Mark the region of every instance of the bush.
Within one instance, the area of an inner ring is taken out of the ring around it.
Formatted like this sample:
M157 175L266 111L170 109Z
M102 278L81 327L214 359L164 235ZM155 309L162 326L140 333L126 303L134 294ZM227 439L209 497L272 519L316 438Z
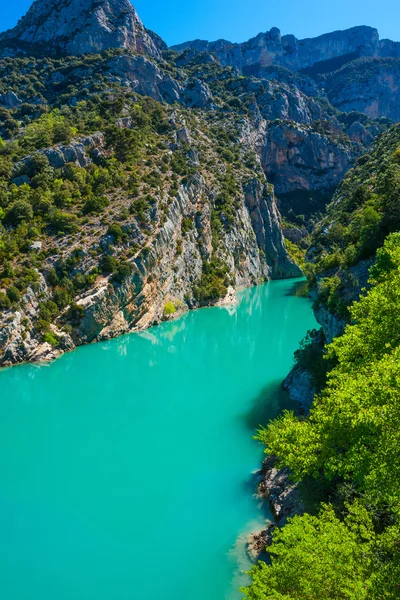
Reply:
M106 256L103 256L100 262L100 269L102 273L107 274L113 273L116 270L117 266L117 261L115 257L108 255L104 255Z
M45 343L49 343L50 345L54 347L58 347L60 342L59 343L59 339L50 331L46 331L43 335L43 340Z
M82 210L83 214L96 214L102 212L109 204L107 197L103 196L98 196L90 198L86 201L84 205Z
M11 206L7 212L5 218L5 222L10 225L15 226L23 222L30 222L33 218L33 210L31 205L27 201L23 200L16 200Z
M129 263L123 262L121 263L120 263L116 270L116 271L113 276L113 282L120 284L132 274L133 268Z
M122 239L123 235L123 231L120 225L116 223L114 223L109 226L107 233L114 238L114 240L118 242Z
M54 210L54 211L49 220L50 227L54 232L58 233L72 233L76 231L78 227L78 220L75 214L67 213L60 210Z
M21 295L19 290L14 286L10 286L6 291L8 299L9 299L11 303L19 303L21 298Z
M165 316L169 316L175 313L177 309L172 301L169 301L165 304L164 309L164 314Z
M215 257L209 262L203 263L203 272L199 283L194 289L194 296L198 302L202 305L210 304L226 296L228 290L227 289L230 282L229 271L229 267L221 260Z
M11 303L7 295L2 292L0 292L0 310L4 311L9 309L11 305Z

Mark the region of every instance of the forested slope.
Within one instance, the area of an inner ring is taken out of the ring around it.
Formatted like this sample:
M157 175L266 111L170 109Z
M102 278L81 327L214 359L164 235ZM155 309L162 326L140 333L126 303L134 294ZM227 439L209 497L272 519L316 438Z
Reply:
M400 201L399 127L395 127L378 140L374 148L348 175L340 187L324 221L315 232L310 279L318 289L317 303L324 303L327 310L341 310L347 325L343 334L326 347L323 359L326 365L326 382L315 398L308 416L298 417L289 411L259 432L258 437L265 445L267 454L278 456L280 466L288 466L297 480L313 499L306 514L295 517L274 535L273 544L267 549L272 558L272 565L261 563L252 570L253 584L244 592L249 599L326 600L396 599L400 593L400 470L399 466L400 430L400 237L399 229ZM363 288L359 299L348 308L345 297L346 281L352 267L369 259L368 289ZM304 345L300 354L316 357Z

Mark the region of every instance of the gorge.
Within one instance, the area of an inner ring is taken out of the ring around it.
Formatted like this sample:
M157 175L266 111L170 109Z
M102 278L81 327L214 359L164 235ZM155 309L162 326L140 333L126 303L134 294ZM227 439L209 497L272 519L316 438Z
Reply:
M7 565L6 600L28 600L32 586L40 598L131 597L132 588L143 598L246 598L250 600L393 600L399 595L400 480L397 470L399 423L398 323L400 246L400 42L380 38L376 28L361 26L308 39L283 34L275 27L244 43L194 40L169 48L158 35L146 28L129 0L37 0L13 29L0 34L0 368L0 399L2 459L2 528L6 533L0 554ZM269 508L253 496L258 484L266 491L273 474L288 474L302 500L298 516L282 511L272 536L263 531ZM246 538L251 532L272 561L253 566L250 578L244 577ZM251 437L259 426L257 437L269 455L262 475L250 476L261 462L261 449Z
M173 322L163 324L140 333L78 349L48 366L23 366L7 369L0 373L0 470L2 474L0 484L0 558L6 568L1 576L3 597L24 600L31 597L85 600L130 597L132 593L148 598L203 599L240 598L237 588L247 581L240 572L250 566L245 554L246 534L263 526L267 514L253 495L254 478L250 474L259 467L261 449L251 436L259 422L276 415L288 402L280 393L280 382L292 364L292 354L307 329L315 325L309 300L295 295L296 280L274 282L240 292L237 306L196 310Z

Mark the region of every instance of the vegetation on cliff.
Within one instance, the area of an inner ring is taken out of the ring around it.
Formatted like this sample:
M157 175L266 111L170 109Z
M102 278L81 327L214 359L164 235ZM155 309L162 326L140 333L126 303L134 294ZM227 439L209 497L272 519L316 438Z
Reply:
M358 265L369 265L376 252L388 234L400 229L399 205L400 189L400 127L397 124L377 139L370 152L362 156L337 189L332 202L327 209L326 215L314 230L308 255L309 263L307 267L308 276L317 293L317 301L342 317L348 318L348 307L360 291L360 279L362 288L365 282Z
M261 564L252 568L252 585L243 592L250 600L297 600L346 599L350 600L395 599L400 594L400 470L398 464L400 429L400 326L398 309L400 302L400 237L398 220L400 196L399 129L397 125L379 139L371 153L362 159L340 186L326 218L314 234L314 247L310 254L314 262L311 266L311 277L318 288L337 277L345 294L347 289L342 275L368 259L369 279L359 299L346 308L348 324L343 334L328 345L323 359L314 344L314 336L310 335L297 353L297 359L307 369L312 361L326 382L317 395L308 416L299 418L289 411L258 432L258 439L264 443L268 454L277 456L280 464L290 468L295 479L314 491L316 502L314 513L295 517L277 534L268 550L272 558L271 565ZM325 302L328 309L338 308L332 297L321 299L321 293L317 302Z

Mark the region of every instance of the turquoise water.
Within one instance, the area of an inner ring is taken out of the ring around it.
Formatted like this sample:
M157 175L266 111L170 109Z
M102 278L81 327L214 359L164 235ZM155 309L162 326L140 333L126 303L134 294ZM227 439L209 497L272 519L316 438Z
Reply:
M0 372L0 595L2 600L229 600L241 598L236 588L246 580L241 573L248 565L244 552L245 534L261 525L267 514L254 498L252 472L259 467L262 449L251 437L256 426L275 416L288 402L278 386L292 364L292 353L307 330L315 325L309 300L294 295L295 281L276 282L241 292L237 309L215 308L188 313L182 318L141 333L82 348L48 366L21 366Z

